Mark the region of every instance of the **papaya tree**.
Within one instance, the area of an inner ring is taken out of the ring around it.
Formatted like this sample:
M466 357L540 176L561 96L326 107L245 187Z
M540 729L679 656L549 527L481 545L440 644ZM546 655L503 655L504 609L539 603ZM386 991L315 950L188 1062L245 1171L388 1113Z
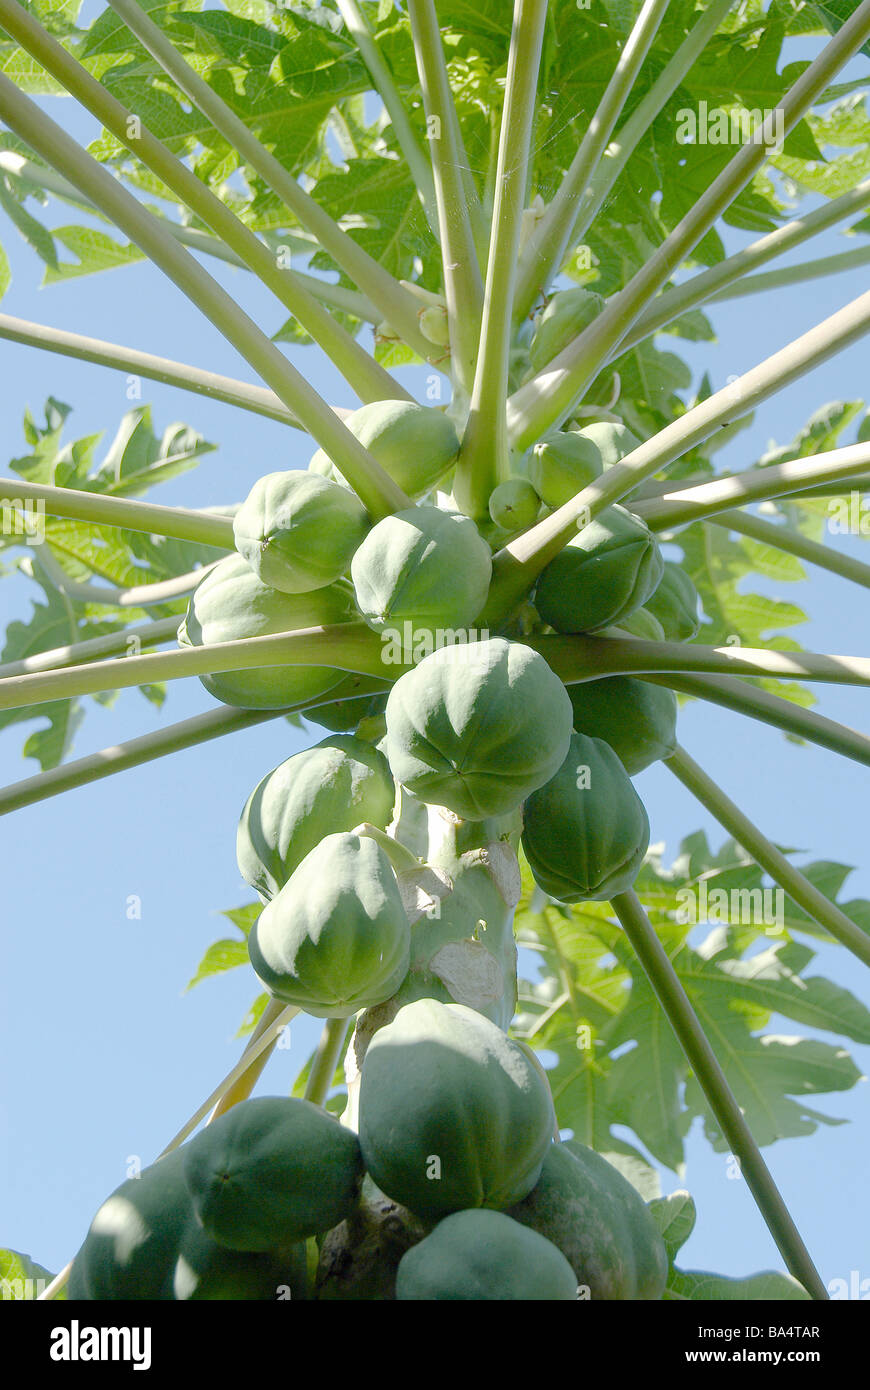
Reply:
M776 261L835 228L866 234L870 0L642 0L232 0L205 10L194 0L116 0L86 20L76 2L0 0L0 207L57 283L146 260L213 344L220 337L248 366L243 380L167 356L0 313L2 340L172 388L269 421L275 443L251 487L224 503L172 507L144 497L198 464L212 446L187 425L154 434L146 407L129 412L100 467L94 438L64 439L70 407L50 396L44 426L25 414L26 447L0 482L7 581L37 586L32 620L10 622L0 666L0 721L48 720L24 745L41 770L0 790L4 816L99 781L108 803L129 770L160 759L170 789L184 749L209 743L216 780L234 733L262 724L275 734L271 767L256 770L226 836L255 899L228 913L240 935L208 951L196 979L240 967L255 994L240 1058L176 1134L153 1135L152 1157L81 1221L81 1246L56 1276L13 1249L0 1253L3 1296L94 1300L825 1300L830 1294L761 1150L825 1122L805 1097L851 1087L861 1076L844 1043L870 1041L861 970L870 965L869 905L837 901L847 869L822 861L800 869L679 741L682 711L723 708L838 759L870 764L870 737L813 709L815 685L868 686L870 658L810 651L775 627L804 620L760 595L737 601L747 574L803 579L802 562L866 590L870 567L824 536L832 505L858 514L870 481L870 417L844 401L796 422L793 441L729 471L715 459L779 393L839 354L867 352L869 292L759 360L747 330L741 370L716 391L672 347L713 341L717 305L774 288L821 280L870 261L866 247L776 267ZM676 1264L695 1217L687 1191L661 1191L658 1167L679 1171L692 1121L739 1166L782 1265L739 1280ZM69 756L91 705L136 687L157 704L198 680L203 712L85 756ZM668 869L634 778L659 763L725 831L721 850L691 832ZM296 1016L322 1021L321 1038L296 1078L282 1073L281 1037ZM843 951L857 992L810 974L808 938ZM100 131L86 147L71 135L54 99L68 96ZM835 1035L836 1043L773 1033L773 1015ZM311 384L316 353L344 387L335 401ZM256 297L231 292L226 266L249 273ZM781 903L774 940L759 902ZM79 223L55 226L56 203L74 207ZM286 468L288 438L308 464ZM813 56L786 62L796 38Z

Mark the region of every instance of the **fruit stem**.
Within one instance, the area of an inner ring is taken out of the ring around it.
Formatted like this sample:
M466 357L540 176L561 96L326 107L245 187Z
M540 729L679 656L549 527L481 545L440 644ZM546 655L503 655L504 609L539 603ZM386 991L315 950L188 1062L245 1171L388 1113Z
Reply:
M207 226L275 296L327 354L363 403L398 397L410 400L410 395L366 351L269 247L264 244L203 182L112 95L27 12L13 0L0 0L0 22L5 30L90 113L157 176Z
M519 389L508 404L513 448L527 449L542 433L561 424L658 291L768 159L773 139L772 132L746 141L683 218L623 289L611 297L602 313L533 380ZM776 105L782 137L793 129L839 70L860 49L870 35L870 0L863 2Z
M756 719L870 767L870 737L782 697L733 677L707 674L685 675L670 673L664 676L642 674L639 678L707 701Z
M256 1055L249 1065L221 1096L206 1120L207 1125L212 1123L236 1104L248 1098L268 1062L279 1036L271 1027L282 1018L282 1028L288 1020L284 1018L287 1006L273 997L268 999L242 1055L243 1062L246 1055L254 1052L261 1038L271 1029L271 1044Z
M454 479L454 495L461 509L476 519L488 519L489 494L509 473L506 407L512 327L512 308L529 161L529 150L535 121L539 66L547 14L547 0L516 0L503 110L480 339L468 418Z
M0 313L0 338L153 380L246 410L300 430L304 427L274 392L264 387L221 375L192 365L156 356L127 346L93 338ZM332 406L333 412L341 419L352 413L348 408Z
M235 549L232 518L216 514L144 502L137 499L113 497L93 492L50 486L13 478L0 478L0 494L7 500L31 500L41 504L49 514L206 544L228 551Z
M303 1097L312 1103L323 1106L332 1087L336 1070L340 1063L350 1023L346 1017L326 1019L312 1062Z
M648 919L636 894L632 890L614 897L612 905L709 1104L716 1122L734 1154L738 1157L741 1170L770 1232L789 1270L817 1301L827 1301L828 1294L757 1145L712 1048L668 955Z
M831 547L812 540L788 525L775 524L752 515L737 511L725 511L709 518L708 522L749 537L765 545L779 549L847 579L865 588L870 588L870 566L850 555L842 554Z
M867 262L870 250L865 248L772 272L763 276L753 275L743 278L756 267L764 264L866 207L870 200L870 180L864 180L850 191L768 233L740 251L661 294L640 317L634 327L620 344L620 354L698 305L709 302L719 302L786 283L798 282Z
M135 0L110 0L111 7L151 55L227 142L259 174L268 189L291 211L294 220L303 225L378 309L382 319L387 320L411 348L427 360L432 350L420 331L414 299L403 290L394 277L353 240L315 200L305 192L297 180L259 140L240 117L177 51L170 39Z
M547 287L561 266L570 243L579 201L588 188L590 179L598 167L626 101L633 91L638 73L654 40L671 0L645 0L628 37L622 45L616 66L569 168L547 210L534 232L524 255L518 292L517 318L525 317L538 294Z
M15 151L0 151L0 170L4 169L62 200L90 213L103 220L107 220L99 209L56 171L26 158ZM308 291L322 302L370 324L380 323L382 316L368 299L356 291L297 270L295 275ZM217 237L202 229L184 225L165 218L161 223L181 243L197 251L243 269L249 269L238 255ZM290 251L296 251L301 255L310 255L316 248L315 240L308 234L281 230L281 239ZM145 204L146 209L159 216L156 205Z
M438 236L438 214L432 170L428 158L421 145L391 71L385 61L357 0L337 0L338 9L370 73L377 91L389 115L395 135L418 192L427 220L434 235Z
M461 135L443 52L440 27L433 0L409 0L408 12L426 113L438 211L444 287L450 335L451 365L461 386L470 392L474 376L483 301L483 288L463 172L467 160L461 147Z
M607 506L622 499L639 484L715 434L717 429L740 417L870 331L870 292L866 292L668 425L575 495L571 500L495 554L489 599L479 622L497 628L531 588L537 575L577 532L579 518L591 519Z
M89 658L124 652L131 643L133 647L157 645L175 639L179 623L178 617L174 616L125 628L104 636L71 643L65 646L43 651L22 659L0 664L0 679L47 670L52 670L84 662Z
M261 666L320 665L384 678L387 670L382 659L383 648L377 636L362 623L346 623L316 628L144 655L87 663L61 670L11 677L0 682L0 708L18 708L44 701L125 688L151 682L226 671L249 670ZM399 663L390 668L394 680L408 667Z
M607 197L622 170L647 130L711 40L720 24L736 0L713 0L680 46L604 152L596 171L577 201L572 226L567 238L568 245L585 234ZM529 313L539 288L536 275L531 272L534 247L531 243L521 267L523 289L516 299L515 314L523 316Z
M9 79L0 73L0 114L7 125L49 162L72 177L73 181L117 226L129 236L260 374L335 463L375 519L409 506L409 499L343 424L279 348L160 223L98 161L73 140Z
M421 867L421 861L405 846L382 830L369 823L362 823L353 829L352 834L374 840L386 854L395 873L419 871Z
M542 654L558 676L568 684L610 675L654 675L670 671L680 672L739 673L746 676L769 676L861 685L870 685L870 658L730 646L714 648L692 643L657 641L631 637L615 638L586 635L545 635L526 637L525 644Z
M683 748L678 746L674 754L665 760L665 765L771 877L813 920L866 965L870 967L870 936L853 922L839 907L817 889L755 825L690 756Z

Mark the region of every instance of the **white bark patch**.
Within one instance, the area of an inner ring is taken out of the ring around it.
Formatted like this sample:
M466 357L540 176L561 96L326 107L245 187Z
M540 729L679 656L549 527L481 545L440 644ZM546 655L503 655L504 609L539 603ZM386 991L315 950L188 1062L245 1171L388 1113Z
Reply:
M494 841L487 844L480 852L481 861L485 864L500 895L508 908L514 908L519 902L522 890L521 872L516 854L509 844L501 841Z
M397 874L398 887L409 922L412 925L424 915L430 915L439 902L453 891L453 883L449 877L439 870L423 865L419 870L411 870Z
M501 999L504 991L504 977L501 968L485 946L478 942L467 939L445 945L431 958L429 970L441 979L453 999L458 1003L478 1010Z

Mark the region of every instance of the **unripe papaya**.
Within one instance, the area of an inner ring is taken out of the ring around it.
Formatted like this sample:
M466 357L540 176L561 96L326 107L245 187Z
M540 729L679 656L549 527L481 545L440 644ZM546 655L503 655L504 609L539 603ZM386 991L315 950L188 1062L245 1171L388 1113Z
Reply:
M646 811L615 751L603 740L576 733L572 736L569 754L555 777L525 801L522 846L536 883L549 896L567 904L585 900L605 901L632 887L649 844L649 824Z
M351 830L365 822L384 830L392 817L396 790L385 756L369 743L350 736L335 735L284 761L259 782L242 810L237 833L237 861L242 877L266 900L275 896L307 854L329 833Z
M138 1177L127 1180L99 1207L83 1244L74 1259L68 1289L69 1299L96 1301L172 1299L171 1273L180 1239L191 1210L182 1174L182 1154L177 1150L144 1169Z
M611 630L616 634L628 634L649 641L663 641L665 636L662 626L658 619L649 611L648 607L641 607L622 617L617 627L606 629L604 635L609 635Z
M530 358L535 371L540 371L596 318L604 306L604 300L599 294L581 287L574 287L554 294L540 316L529 349Z
M306 708L305 719L333 732L340 733L356 731L362 720L383 715L386 704L387 692L369 693L371 687L375 687L380 683L357 673L336 688L338 699Z
M553 1134L554 1112L547 1082L526 1052L473 1009L423 998L400 1009L391 1023L377 1030L368 1046L362 1068L359 1102L359 1136L366 1170L382 1191L422 1218L435 1220L454 1211L483 1206L499 1209L521 1200L534 1187Z
M434 646L439 634L468 627L482 609L488 593L492 567L490 550L470 518L454 515L433 506L420 506L385 517L372 529L353 557L351 573L359 609L367 624L376 632L405 632L429 634Z
M611 468L628 454L640 446L641 441L624 423L613 421L595 421L570 432L592 443L598 450L602 460L602 468Z
M577 633L594 631L609 625L618 625L621 619L645 604L661 579L663 562L657 541L645 523L621 506L615 505L606 508L576 535L541 573L536 587L535 605L542 619L560 633Z
M568 691L574 712L574 728L578 733L604 740L616 753L629 775L634 776L656 761L670 757L677 747L676 724L678 709L676 696L671 690L633 677L616 676L570 685Z
M101 1206L73 1263L69 1286L69 1299L95 1301L150 1301L238 1299L274 1299L280 1286L290 1286L292 1298L305 1298L306 1274L304 1246L296 1245L277 1252L270 1241L268 1249L249 1253L221 1247L198 1224L183 1175L188 1146L175 1150L121 1185Z
M249 934L248 945L252 968L274 996L319 1017L345 1017L382 1002L396 991L408 971L410 944L410 928L394 874L386 854L373 839L345 833L328 834L303 859L278 894L270 900Z
M437 346L449 348L450 340L449 323L446 306L430 305L423 309L418 316L422 335L430 342Z
M215 1242L236 1251L281 1250L327 1230L345 1218L354 1204L363 1170L358 1137L320 1107L304 1100L278 1097L258 1097L238 1104L203 1129L184 1149L183 1176L198 1222Z
M540 509L541 499L530 480L520 477L512 477L496 487L490 495L488 506L490 516L495 525L507 532L512 533L526 529L536 521Z
M352 492L327 478L303 470L270 473L257 480L232 522L236 548L263 583L284 593L303 593L330 585L345 573L370 524L366 510Z
M391 690L386 706L386 751L393 776L421 800L445 806L463 819L478 820L510 813L535 789L548 781L564 760L571 733L571 704L564 686L541 655L521 644L496 637L486 641L440 648L400 677Z
M304 1243L298 1243L284 1251L244 1251L221 1246L202 1228L191 1210L180 1239L171 1273L171 1297L177 1301L273 1301L279 1298L304 1299L306 1295L307 1265Z
M573 1141L550 1146L545 1157L540 1178L531 1193L508 1213L513 1219L552 1241L568 1260L581 1288L585 1287L591 1300L659 1301L664 1291L668 1270L668 1255L653 1218L639 1194L615 1167L595 1151Z
M187 612L178 631L179 647L198 647L348 621L350 604L347 594L339 588L326 587L301 595L284 594L264 584L239 553L228 556L207 572L191 596ZM338 685L344 678L345 672L326 666L286 665L217 672L199 677L204 687L217 699L231 706L255 709L279 709L313 699Z
M398 1266L395 1297L400 1301L418 1300L439 1301L567 1301L576 1299L577 1281L570 1264L553 1242L499 1212L487 1210L467 1210L445 1217L430 1234L404 1254Z
M551 431L534 446L528 466L530 479L535 489L548 507L555 509L562 506L602 473L603 465L598 449L592 441L570 431Z
M452 422L442 411L407 401L387 400L366 404L346 418L343 423L409 497L417 497L431 490L453 464L460 448L460 441ZM344 482L342 475L325 452L319 448L308 463L311 471Z
M698 633L700 626L698 592L692 580L681 566L670 561L665 561L663 576L654 592L647 601L646 606L658 619L668 640L684 642L692 640Z

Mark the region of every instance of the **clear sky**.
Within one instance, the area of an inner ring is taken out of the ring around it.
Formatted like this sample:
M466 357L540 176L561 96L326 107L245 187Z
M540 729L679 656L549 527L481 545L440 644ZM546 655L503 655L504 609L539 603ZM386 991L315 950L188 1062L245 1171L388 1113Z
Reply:
M251 901L234 862L235 826L247 794L265 771L324 733L313 726L306 736L277 721L130 771L22 810L0 822L4 878L0 972L0 1240L56 1270L74 1253L98 1204L124 1179L133 1156L147 1164L236 1059L241 1044L232 1035L257 989L246 968L182 993L205 947L218 935L234 935L220 910ZM856 865L845 896L869 896L866 769L813 746L798 747L764 725L695 703L680 716L680 740L774 840L818 857ZM250 380L249 368L161 275L144 264L38 291L41 267L4 218L0 233L15 275L2 311L149 350ZM870 1132L866 1082L849 1092L820 1097L816 1108L842 1121L807 1138L780 1142L764 1153L825 1280L870 1277L870 1199L864 1177ZM221 446L195 470L152 495L165 504L209 506L240 500L259 474L307 465L311 441L281 425L145 381L142 398L153 405L155 430L181 419ZM49 394L73 405L67 439L103 430L107 445L129 404L122 374L0 342L0 463L27 452L20 426L26 405L38 416ZM866 272L856 272L715 307L718 343L674 346L719 387L867 288ZM697 1125L688 1139L686 1173L661 1172L664 1192L688 1186L699 1207L698 1227L680 1258L683 1266L736 1274L783 1266L743 1181L729 1179L725 1156L712 1153ZM870 396L867 344L858 344L760 407L754 426L717 457L721 466L748 467L771 440L786 443L822 403ZM864 591L814 569L805 584L779 586L753 576L754 588L805 607L812 620L796 634L811 651L865 654L868 624ZM108 709L91 702L73 757L215 707L196 679L172 682L163 712L128 690ZM717 846L726 836L660 765L636 779L658 841L671 861L683 836L702 826ZM290 1049L275 1053L258 1092L285 1093L317 1038L319 1020L293 1024ZM283 319L252 277L209 260L208 267L271 333ZM857 728L870 726L866 691L817 685L819 711ZM867 975L845 950L821 947L809 973L827 975L868 1001ZM315 350L293 348L288 355L329 401L354 405L335 372ZM3 783L39 770L20 756L27 725L0 733ZM37 590L18 577L0 585L2 623L26 616ZM799 260L848 247L835 231L786 259ZM64 105L63 122L82 139L95 128ZM405 370L403 380L423 399L423 370ZM56 203L49 218L56 226L82 220ZM141 920L128 920L125 904L134 893L141 899ZM859 539L840 536L835 544L857 555L865 549ZM807 1032L785 1020L773 1019L772 1032ZM860 1067L867 1069L868 1049L848 1044ZM752 237L729 231L729 250Z

